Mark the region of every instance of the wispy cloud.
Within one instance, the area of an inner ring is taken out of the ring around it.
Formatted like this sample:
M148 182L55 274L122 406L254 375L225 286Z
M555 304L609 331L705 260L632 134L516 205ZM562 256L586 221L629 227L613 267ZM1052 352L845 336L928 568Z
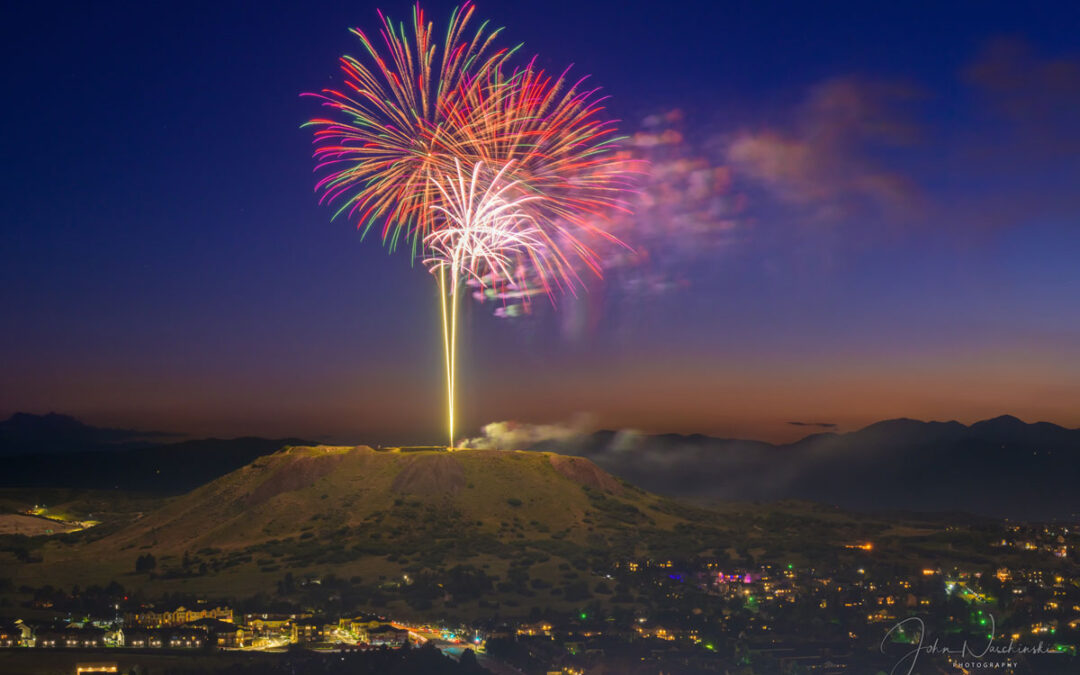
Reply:
M782 202L799 209L806 218L822 221L834 221L857 215L874 214L892 216L906 214L918 200L918 188L909 177L880 158L879 151L918 144L922 137L921 127L907 115L905 107L923 96L917 88L899 83L875 82L853 78L835 78L812 87L806 99L793 114L794 120L788 128L767 127L736 132L727 145L726 156L739 175L756 182Z
M1073 189L1080 175L1080 55L1043 56L1018 39L990 40L956 75L954 92L936 92L922 85L839 76L809 87L803 101L785 115L786 123L763 124L727 135L724 158L733 171L735 186L756 186L760 189L749 210L752 214L782 210L768 216L785 224L853 224L863 229L882 224L928 225L942 231L967 231L1019 226L1044 216L1080 216L1080 191Z
M1080 214L1080 191L1075 189L1080 177L1080 55L1046 57L1035 53L1029 45L1018 39L993 39L959 74L972 100L972 109L962 121L950 148L949 174L960 178L961 189L951 209L945 209L955 222L996 229L1019 226L1047 218L1066 218L1075 223Z
M1069 156L1080 150L1080 129L1077 124L1077 114L1080 110L1080 58L1042 58L1034 53L1031 47L1021 40L1000 38L990 42L962 74L963 79L976 90L991 112L1009 122L1004 138L997 138L998 144L1003 140L1021 145L1028 154L1053 157Z
M799 427L814 427L826 429L835 429L838 425L834 423L822 422L790 421L786 424Z

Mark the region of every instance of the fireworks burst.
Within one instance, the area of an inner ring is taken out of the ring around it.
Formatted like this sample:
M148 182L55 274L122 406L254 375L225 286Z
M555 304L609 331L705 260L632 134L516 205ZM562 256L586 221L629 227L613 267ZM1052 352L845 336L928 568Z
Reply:
M570 81L567 71L556 77L536 67L534 61L506 75L502 66L485 71L486 85L469 90L469 95L452 99L448 115L462 130L456 153L491 166L505 166L507 178L519 183L527 192L543 197L524 207L540 227L551 251L547 267L530 269L530 281L554 300L556 290L572 290L581 283L577 271L585 267L600 276L602 265L589 240L621 243L604 228L611 214L628 211L624 197L630 184L628 178L639 166L618 148L621 138L615 135L615 121L604 118L604 99L597 88L585 87L587 78Z
M327 89L315 95L337 118L315 118L306 124L314 127L316 171L325 174L315 185L323 203L338 204L334 219L344 214L366 233L381 221L380 235L392 250L404 236L416 256L418 244L431 229L438 192L428 178L435 171L447 171L462 129L458 121L448 119L454 100L475 100L493 73L514 50L492 48L492 43L501 29L490 30L484 21L470 39L465 33L475 8L468 2L452 13L441 51L433 39L433 27L418 5L413 10L411 43L402 24L396 25L379 11L384 26L380 31L385 54L362 29L352 28L372 62L368 65L349 55L341 58L345 90Z
M589 240L618 241L603 227L609 213L627 209L621 200L633 162L618 150L614 122L604 118L603 98L582 79L547 74L532 62L513 69L508 63L516 50L492 46L500 31L482 22L470 39L465 31L475 8L468 2L452 14L441 49L420 7L413 10L411 36L380 13L382 49L360 29L352 29L367 51L368 64L348 56L341 58L345 90L327 89L315 95L332 114L308 123L313 128L320 203L336 204L335 218L344 215L366 233L378 224L384 244L392 250L404 239L440 281L448 391L450 443L454 442L454 361L458 288L463 281L498 295L520 289L526 301L536 287L554 301L556 293L578 287L580 268L601 274L602 264ZM467 180L461 166L474 167Z

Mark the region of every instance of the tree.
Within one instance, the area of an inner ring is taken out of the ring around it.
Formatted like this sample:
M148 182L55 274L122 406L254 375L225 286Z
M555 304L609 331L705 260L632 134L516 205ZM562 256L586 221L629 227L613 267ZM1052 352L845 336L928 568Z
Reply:
M138 557L135 563L135 569L136 573L151 572L156 568L156 559L152 554L148 553Z
M462 669L473 670L479 670L479 664L476 656L472 649L466 649L462 652L459 663Z

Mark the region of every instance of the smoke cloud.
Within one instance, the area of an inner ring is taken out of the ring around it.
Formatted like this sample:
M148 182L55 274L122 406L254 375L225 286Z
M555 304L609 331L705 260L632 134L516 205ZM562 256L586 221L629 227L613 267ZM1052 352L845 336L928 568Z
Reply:
M590 415L579 415L567 423L533 424L509 420L489 423L482 428L482 436L464 440L464 447L483 449L518 450L530 448L542 443L553 442L573 446L575 441L583 439L595 430Z

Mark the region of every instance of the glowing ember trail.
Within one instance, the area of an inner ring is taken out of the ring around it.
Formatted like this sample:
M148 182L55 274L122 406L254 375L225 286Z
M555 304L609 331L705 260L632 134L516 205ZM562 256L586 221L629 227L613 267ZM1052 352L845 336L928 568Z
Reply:
M522 207L542 198L538 196L513 196L520 184L516 181L503 184L502 178L509 165L503 167L484 187L480 180L483 163L477 162L467 183L459 161L455 160L456 175L432 177L432 181L441 195L443 204L431 207L443 216L444 223L424 238L424 245L431 252L424 262L432 273L438 274L441 302L448 394L448 419L450 447L454 446L457 313L460 281L467 278L476 282L482 289L490 285L497 287L514 285L515 273L523 270L518 260L529 259L537 270L547 267L544 257L547 248L541 238L541 231L533 225L531 216L523 212ZM446 275L450 277L448 289Z

